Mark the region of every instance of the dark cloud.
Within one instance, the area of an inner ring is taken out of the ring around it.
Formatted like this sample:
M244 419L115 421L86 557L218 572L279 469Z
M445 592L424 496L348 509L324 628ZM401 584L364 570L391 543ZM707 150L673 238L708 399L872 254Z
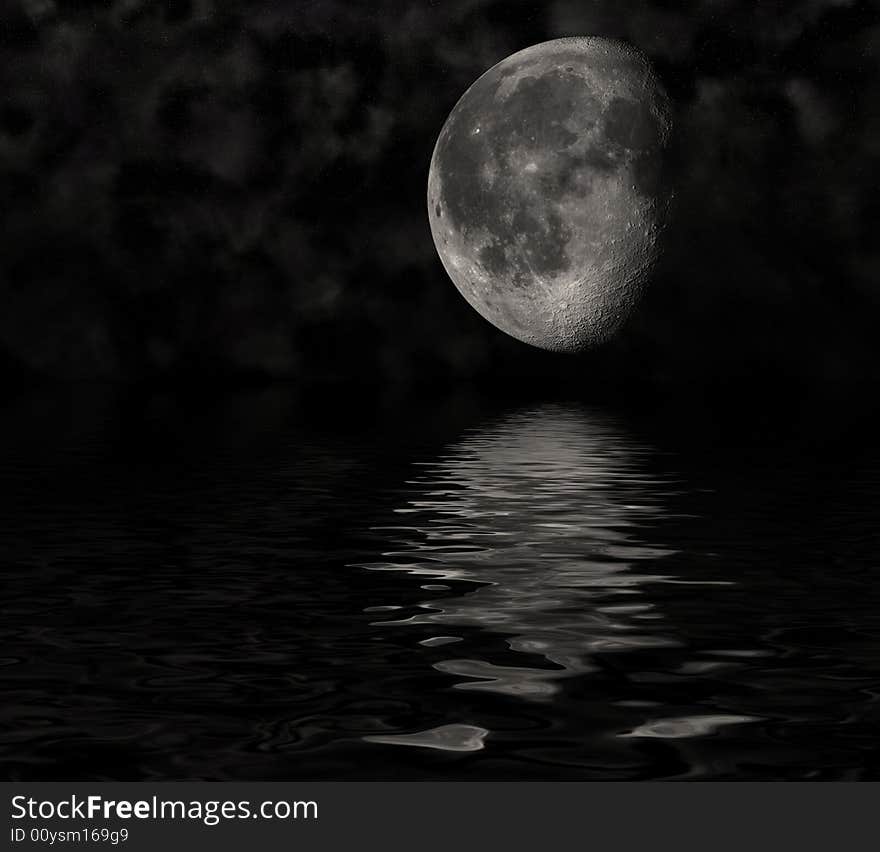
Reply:
M877 374L876 322L880 305L877 180L880 169L880 17L873 3L839 0L761 4L728 0L641 2L556 0L535 5L471 0L353 3L137 2L93 3L28 0L13 7L0 36L0 171L5 200L0 218L0 372L121 379L249 376L370 379L399 385L477 377L516 381L529 374L579 380L596 374L682 386L769 375L802 384L861 382ZM605 352L579 359L545 355L506 338L475 315L447 280L430 241L424 194L430 152L444 119L463 90L486 68L527 44L572 33L625 37L652 56L675 101L679 134L677 211L666 260L646 303L622 338Z

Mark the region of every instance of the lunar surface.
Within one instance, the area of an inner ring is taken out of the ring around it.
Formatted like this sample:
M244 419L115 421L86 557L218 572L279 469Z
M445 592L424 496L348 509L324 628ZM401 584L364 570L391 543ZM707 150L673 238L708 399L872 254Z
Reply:
M647 59L627 44L600 38L566 38L535 45L508 57L481 76L458 101L440 133L431 162L428 185L429 218L435 244L449 276L470 304L488 321L519 340L553 351L576 352L601 344L617 333L639 300L659 253L671 197L664 165L672 126L670 104Z

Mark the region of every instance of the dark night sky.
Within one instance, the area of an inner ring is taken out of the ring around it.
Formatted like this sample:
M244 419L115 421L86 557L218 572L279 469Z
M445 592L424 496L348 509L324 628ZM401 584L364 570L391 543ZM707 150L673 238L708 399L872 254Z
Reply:
M481 0L253 3L201 0L192 2L8 0L0 9L0 373L11 383L46 377L126 380L284 378L299 382L342 378L406 389L475 380L507 385L529 378L692 390L760 381L784 388L865 389L880 372L880 242L877 238L880 151L880 9L862 0L757 3L728 0L555 0L539 4ZM457 293L436 257L425 214L425 181L434 141L452 105L479 73L514 51L548 38L585 34L622 37L644 50L654 61L676 105L678 137L676 214L665 259L643 307L617 341L599 353L577 357L545 354L506 337L477 316Z

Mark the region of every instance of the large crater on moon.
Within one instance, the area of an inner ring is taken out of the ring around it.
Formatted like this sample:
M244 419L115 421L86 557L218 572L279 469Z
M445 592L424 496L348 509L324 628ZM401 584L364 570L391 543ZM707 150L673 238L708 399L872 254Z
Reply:
M523 341L554 351L579 351L605 342L620 328L638 300L658 255L671 195L664 161L671 130L670 104L645 57L624 43L597 38L570 38L543 43L518 52L490 69L469 88L447 118L434 150L428 184L429 219L436 247L449 275L470 304L497 327Z

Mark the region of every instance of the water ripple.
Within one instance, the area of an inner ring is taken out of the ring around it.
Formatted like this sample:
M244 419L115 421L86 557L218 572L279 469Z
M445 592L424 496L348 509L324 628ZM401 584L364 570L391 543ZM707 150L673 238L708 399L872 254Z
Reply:
M441 592L455 584L454 594L434 596L418 611L399 619L373 623L378 626L470 627L506 636L507 649L552 663L552 668L502 665L490 659L446 660L433 663L435 670L476 680L456 683L457 689L482 690L529 699L546 699L558 691L557 680L593 671L592 654L680 646L680 641L660 627L661 614L649 594L654 585L687 581L668 574L646 570L676 553L674 548L650 539L648 529L678 485L673 477L652 475L644 467L645 448L621 441L613 423L594 413L551 407L519 413L488 428L470 433L433 462L420 464L420 476L407 480L408 500L393 511L409 516L405 527L385 525L373 529L389 539L382 561L357 564L372 571L397 571L447 582L422 584L423 589Z
M365 741L382 744L427 748L453 752L467 752L478 751L484 748L484 740L490 732L483 728L464 724L451 724L428 730L409 734L393 735L376 735L363 737Z
M0 407L0 473L7 498L0 524L0 690L0 764L9 779L138 779L549 778L880 779L875 735L880 727L880 450L850 445L825 458L784 447L694 447L637 418L579 406L549 405L489 414L395 408L373 420L350 412L310 425L282 391L179 405L165 398L114 406L21 400Z
M757 717L751 716L729 715L704 715L657 720L639 726L630 732L620 735L624 737L640 737L670 739L681 739L705 736L713 734L721 727L749 722L758 721Z

